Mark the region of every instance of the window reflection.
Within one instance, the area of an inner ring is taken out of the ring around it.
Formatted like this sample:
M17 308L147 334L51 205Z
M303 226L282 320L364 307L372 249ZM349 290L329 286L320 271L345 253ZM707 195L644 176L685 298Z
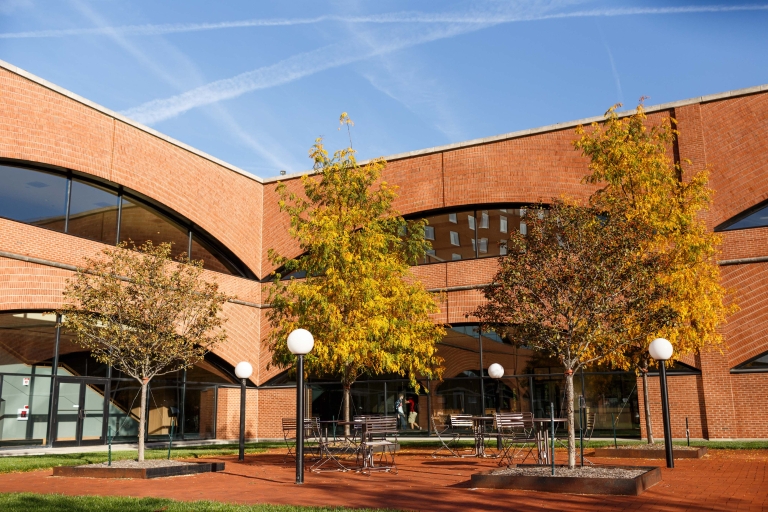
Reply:
M72 180L67 233L110 244L116 243L117 233L118 199L117 193L76 180Z
M204 241L197 235L193 233L192 238L191 253L190 258L194 260L202 260L204 268L210 270L231 275L236 274L235 270L224 257L217 252L214 247Z
M468 211L432 216L427 218L429 230L424 233L431 236L432 250L426 257L426 262L439 262L474 258L476 256L475 223L474 211Z
M249 275L220 248L189 230L183 223L138 200L126 197L115 187L97 185L63 174L11 166L0 165L0 217L30 224L109 244L130 240L138 246L150 240L155 244L171 242L173 258L190 251L192 259L202 260L204 268L223 273L241 276Z
M67 194L67 181L66 177L39 171L7 166L0 166L0 216L46 228L63 232L65 222Z
M455 212L426 217L428 224L425 228L425 239L431 241L432 249L427 251L424 263L430 263L488 257L499 257L507 254L507 244L510 234L519 231L525 235L526 225L521 220L525 215L525 209L513 208L503 208L493 209L489 208L460 212Z
M148 241L152 241L155 245L166 242L172 243L172 257L177 257L183 253L187 253L189 242L189 234L188 230L171 221L138 201L123 197L120 230L120 241L132 241L137 247Z

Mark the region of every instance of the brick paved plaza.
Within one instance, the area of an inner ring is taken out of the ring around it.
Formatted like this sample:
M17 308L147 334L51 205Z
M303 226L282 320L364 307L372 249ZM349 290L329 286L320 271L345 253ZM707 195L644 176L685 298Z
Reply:
M226 462L226 472L145 481L60 478L52 476L52 470L0 475L0 488L5 492L59 493L70 495L112 495L142 497L162 497L180 500L213 500L234 503L264 503L306 505L340 505L352 507L374 507L428 511L516 510L553 510L576 511L586 510L703 511L768 510L768 450L712 450L705 458L698 460L677 460L675 470L662 469L664 480L639 497L583 496L514 491L504 491L469 488L469 478L472 473L497 466L493 460L444 458L436 459L429 457L429 451L410 449L398 456L399 474L377 473L367 477L353 472L307 473L304 487L294 485L294 467L291 462L283 463L282 451L246 456L246 463L238 463L235 456L209 459ZM593 459L598 464L664 465L664 461Z

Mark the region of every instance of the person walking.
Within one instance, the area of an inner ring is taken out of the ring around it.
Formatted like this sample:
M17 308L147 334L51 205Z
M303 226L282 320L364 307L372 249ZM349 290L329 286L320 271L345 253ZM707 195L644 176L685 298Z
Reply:
M418 408L418 401L412 397L408 397L407 401L408 407L408 424L412 430L419 429L420 431L421 427L417 424Z
M395 409L397 413L398 417L398 428L403 430L406 428L405 405L404 395L401 393L395 403Z

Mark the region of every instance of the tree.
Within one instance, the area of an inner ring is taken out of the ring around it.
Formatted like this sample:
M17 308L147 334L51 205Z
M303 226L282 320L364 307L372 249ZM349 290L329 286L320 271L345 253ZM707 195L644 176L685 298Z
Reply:
M487 302L479 307L475 313L482 323L507 336L514 342L556 357L565 369L568 428L568 464L572 469L575 464L575 442L573 374L582 367L625 349L628 319L642 315L645 308L657 298L660 288L651 287L659 266L665 264L663 255L654 252L642 253L636 249L653 236L651 227L641 221L607 217L594 208L554 199L551 209L529 209L525 218L528 234L512 233L507 243L507 255L499 258L499 267L492 284L483 290Z
M64 293L64 304L58 313L62 315L62 326L74 335L76 342L91 352L92 357L136 379L141 384L141 398L138 441L138 461L144 460L144 436L146 420L147 387L152 378L186 368L203 359L205 353L226 339L226 333L221 327L226 320L219 314L228 297L218 291L218 283L202 280L202 261L183 262L184 253L176 263L171 258L171 243L156 245L147 242L135 250L128 250L125 244L103 249L100 258L85 258L85 264L67 283Z
M270 259L287 273L295 272L304 278L282 280L282 273L277 274L270 292L271 309L267 313L272 329L267 341L272 354L272 364L285 368L292 366L296 358L287 350L286 337L295 328L305 328L315 336L314 350L306 357L307 373L340 379L344 393L344 420L350 419L350 387L359 376L395 373L408 377L414 387L418 389L417 377L440 378L442 371L436 345L445 336L445 329L429 317L440 310L435 297L413 278L410 268L430 247L424 237L424 221L406 221L391 208L397 190L379 179L386 162L375 160L364 166L357 165L352 148L338 151L330 158L320 138L310 151L316 173L302 177L304 197L291 193L282 182L278 187L280 209L290 216L290 235L296 239L303 255L290 260L270 250Z
M656 277L654 285L666 289L647 309L646 314L634 317L635 325L627 326L634 339L625 352L616 355L611 362L618 367L637 367L642 375L648 443L653 443L647 384L648 346L655 337L664 336L674 345L676 357L696 353L706 347L721 347L724 339L718 329L737 308L728 292L720 283L720 273L715 258L722 238L708 230L701 215L708 207L714 192L708 187L708 170L688 171L682 166L691 162L674 162L672 147L678 134L674 119L665 116L657 125L650 125L645 114L642 99L633 115L621 118L616 113L617 104L607 111L604 124L593 123L590 134L582 127L577 128L578 139L573 145L590 159L590 172L584 182L603 186L591 197L591 204L606 215L632 220L637 219L652 226L654 236L644 241L639 250L665 252L667 264ZM674 321L660 325L654 321L660 309L672 310Z

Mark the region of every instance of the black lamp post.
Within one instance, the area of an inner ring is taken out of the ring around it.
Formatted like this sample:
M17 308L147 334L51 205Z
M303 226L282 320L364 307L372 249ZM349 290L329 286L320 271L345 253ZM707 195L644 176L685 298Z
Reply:
M312 350L314 343L313 335L308 331L304 329L296 329L289 334L287 341L288 348L292 354L297 355L297 398L296 402L297 406L296 419L296 484L302 485L304 481L303 449L304 447L304 419L305 415L304 398L304 356Z
M504 375L505 370L499 363L492 363L488 369L488 375L496 381L498 397L496 412L499 413L501 412L503 397L503 392L501 379ZM497 437L497 449L502 450L502 442L501 433L499 430Z
M240 428L239 451L239 461L244 461L245 441L245 428L246 406L246 386L247 380L252 375L253 369L251 364L243 361L237 364L235 368L235 374L241 381L240 415Z
M649 352L652 358L658 361L660 377L660 383L662 406L662 412L665 442L665 449L667 468L674 468L674 464L671 428L668 397L666 375L665 362L671 358L673 353L673 348L670 342L663 338L657 338L650 343Z

